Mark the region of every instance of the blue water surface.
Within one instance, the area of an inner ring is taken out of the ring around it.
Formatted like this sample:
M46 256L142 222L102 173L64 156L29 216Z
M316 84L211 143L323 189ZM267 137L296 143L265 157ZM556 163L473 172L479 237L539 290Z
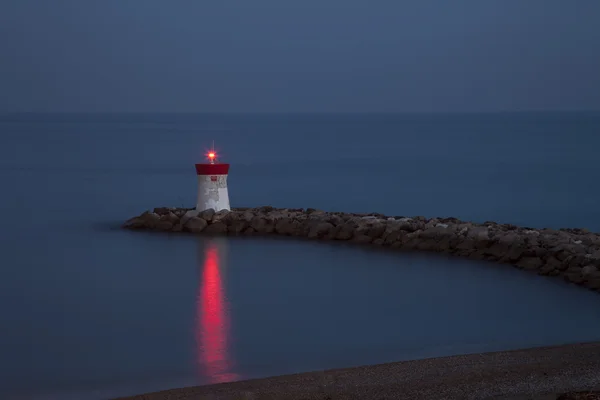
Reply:
M98 399L183 386L443 355L600 340L600 296L553 278L541 277L499 265L426 255L392 253L335 244L253 238L225 239L124 231L117 228L125 219L157 206L191 206L195 201L196 179L193 168L214 140L222 160L231 163L229 183L232 206L314 207L326 210L386 213L392 215L452 216L480 222L492 220L534 227L583 227L600 232L598 172L594 156L600 144L600 114L552 114L438 115L33 115L12 115L0 117L0 207L3 211L0 235L0 397L10 399Z

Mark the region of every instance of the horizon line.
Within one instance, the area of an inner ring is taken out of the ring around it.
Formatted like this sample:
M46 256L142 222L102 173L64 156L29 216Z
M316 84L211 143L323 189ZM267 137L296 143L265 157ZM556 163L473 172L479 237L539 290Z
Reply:
M517 114L540 113L599 113L600 109L532 109L530 110L508 110L486 111L4 111L0 111L0 115L6 116L11 115L37 114L54 115L77 114L81 115L88 114L96 115L107 114L160 114L201 115L252 115L267 114L271 115L275 114L282 115L311 115L318 114L327 115L354 114L363 115L367 114L400 115L412 115L419 114L430 115L434 114L441 115L464 114Z

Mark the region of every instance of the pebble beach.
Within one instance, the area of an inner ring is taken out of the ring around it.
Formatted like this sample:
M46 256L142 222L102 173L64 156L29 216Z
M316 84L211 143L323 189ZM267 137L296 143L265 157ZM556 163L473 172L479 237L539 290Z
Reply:
M470 399L540 400L599 399L593 390L600 390L600 343L587 343L520 350L435 358L327 371L322 371L204 386L175 389L123 398L119 400L228 400L241 399L322 400L377 399L435 400Z

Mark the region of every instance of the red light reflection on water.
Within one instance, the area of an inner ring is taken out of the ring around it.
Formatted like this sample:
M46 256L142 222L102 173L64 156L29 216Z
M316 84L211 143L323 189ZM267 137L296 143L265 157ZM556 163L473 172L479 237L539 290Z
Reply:
M198 363L201 367L203 375L209 379L212 384L237 380L238 376L231 372L232 364L228 354L228 343L229 323L224 295L224 290L222 277L220 253L221 249L215 241L210 241L204 249L204 257L202 267L200 290L197 307L198 317L198 323L196 332L198 345Z

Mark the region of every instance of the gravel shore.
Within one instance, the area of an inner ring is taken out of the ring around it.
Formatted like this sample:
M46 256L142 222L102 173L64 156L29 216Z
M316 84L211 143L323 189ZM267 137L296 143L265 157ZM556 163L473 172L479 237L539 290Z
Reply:
M541 400L598 399L589 391L600 390L600 342L589 343L437 358L290 375L213 385L176 389L124 398L120 400L180 400L203 399L209 400L258 399L313 399L317 400L368 399L427 399L482 399ZM579 396L572 392L582 392Z

